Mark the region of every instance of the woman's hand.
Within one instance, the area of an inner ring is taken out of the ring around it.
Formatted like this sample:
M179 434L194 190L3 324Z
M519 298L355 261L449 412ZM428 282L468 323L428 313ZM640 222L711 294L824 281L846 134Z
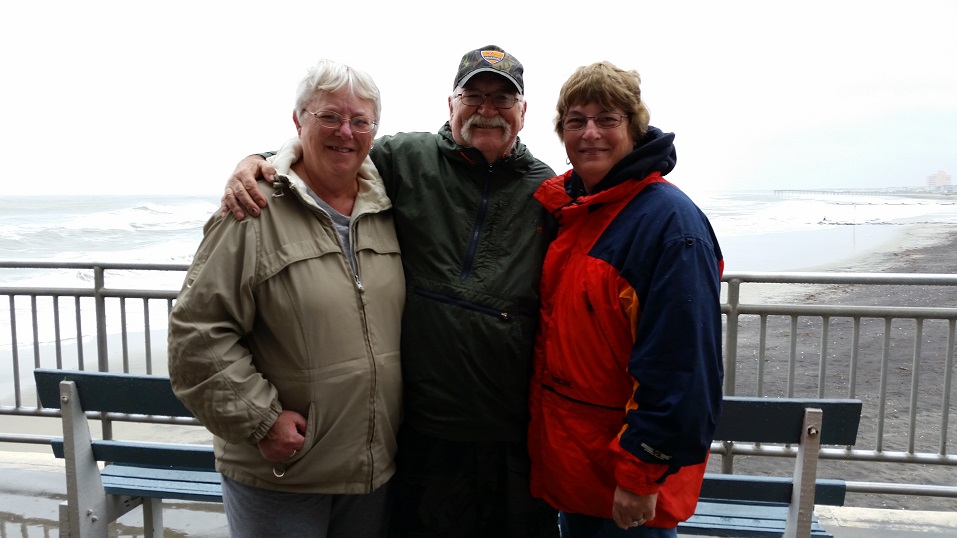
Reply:
M626 529L643 525L654 518L657 499L658 494L644 495L639 495L625 490L617 486L614 495L612 516L619 529Z
M283 462L292 458L303 446L305 440L304 436L307 426L306 418L295 411L283 410L264 438L257 445L264 459L274 462Z
M250 155L238 163L233 173L227 181L220 209L223 218L230 212L238 220L244 220L247 211L251 216L258 216L261 208L267 206L267 201L256 185L257 179L262 178L271 184L275 179L276 169L259 155Z

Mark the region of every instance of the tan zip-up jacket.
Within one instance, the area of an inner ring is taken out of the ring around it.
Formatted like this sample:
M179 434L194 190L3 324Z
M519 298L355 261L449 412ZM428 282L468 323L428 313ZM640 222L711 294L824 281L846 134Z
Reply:
M260 217L239 221L214 215L204 227L204 236L172 311L169 324L169 373L176 394L213 434L217 469L229 478L254 487L293 492L359 494L373 491L394 475L397 432L401 418L400 327L405 291L401 260L388 199L379 176L368 157L360 170L359 189L350 227L359 274L353 273L331 220L312 200L300 179L288 168L294 158L282 151L273 160L281 177L274 188L260 181L260 188L270 201ZM278 464L263 460L257 446L283 409L295 410L308 418L305 445L290 461Z

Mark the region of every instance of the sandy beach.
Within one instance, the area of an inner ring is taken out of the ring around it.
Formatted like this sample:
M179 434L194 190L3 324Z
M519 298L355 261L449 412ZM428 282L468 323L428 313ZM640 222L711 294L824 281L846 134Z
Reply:
M820 320L800 318L796 328L799 334L793 379L787 364L792 351L788 339L792 331L790 318L769 317L763 360L765 396L785 396L790 382L794 397L816 397L822 382L827 397L854 397L863 400L864 407L858 447L877 447L889 452L906 452L912 444L917 452L938 452L942 431L947 434L951 454L957 434L957 402L951 399L947 424L942 417L948 336L952 328L942 321L929 320L921 326L919 341L914 320L894 320L887 350L883 339L887 328L883 319L862 319L858 361L854 369L851 363L851 318L832 318L828 325L825 369L821 368L822 329ZM957 226L911 226L893 235L893 239L860 253L820 266L816 270L863 273L954 273L957 266ZM957 288L940 286L796 285L768 285L744 297L746 302L771 302L781 304L821 304L877 306L957 307ZM951 485L957 484L957 468L942 465L820 461L819 476L854 481ZM744 315L740 321L736 394L756 394L758 362L762 356L758 340L760 317ZM921 510L957 510L957 499L909 496L849 494L847 505L874 508L903 508ZM773 459L736 457L735 470L791 469L792 463ZM883 429L876 427L882 390L885 403ZM915 421L913 438L908 434L912 409ZM881 369L883 355L888 355L887 368ZM918 348L920 360L913 359Z
M810 230L765 233L756 235L718 235L725 259L726 271L825 271L843 262L850 263L894 249L905 243L931 244L940 240L935 230L944 226L866 225L842 225L834 224Z

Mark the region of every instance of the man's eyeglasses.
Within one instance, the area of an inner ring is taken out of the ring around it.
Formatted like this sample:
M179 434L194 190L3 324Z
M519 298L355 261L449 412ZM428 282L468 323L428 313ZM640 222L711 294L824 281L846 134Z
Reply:
M617 127L622 123L623 119L628 117L628 114L609 113L601 113L594 116L570 115L563 118L561 124L563 129L572 131L581 130L585 128L589 119L594 120L596 127L603 129L609 129Z
M503 92L484 93L476 91L465 91L454 96L459 98L464 105L471 106L481 106L485 101L486 97L490 97L492 105L498 109L509 109L513 107L518 99L515 95Z
M349 118L345 118L339 114L331 111L322 111L314 112L306 111L313 115L322 127L331 128L335 129L339 128L343 121L348 121L353 132L362 134L371 132L378 123L369 118L364 116L356 116Z

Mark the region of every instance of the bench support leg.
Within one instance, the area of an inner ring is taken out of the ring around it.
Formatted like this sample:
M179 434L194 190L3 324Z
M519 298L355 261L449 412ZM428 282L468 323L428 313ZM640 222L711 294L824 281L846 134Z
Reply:
M61 381L60 386L61 414L64 437L64 450L68 506L67 513L69 536L107 538L109 520L106 496L101 479L98 464L93 455L89 425L79 399L78 392L74 383L70 381Z
M144 538L163 538L162 499L153 498L143 499Z
M820 435L823 413L821 409L809 408L805 410L802 434L795 465L792 494L785 531L783 538L806 538L810 536L815 497L815 491L817 475L817 465L820 446Z
M60 503L59 508L59 538L70 538L70 508L68 502L65 501Z

